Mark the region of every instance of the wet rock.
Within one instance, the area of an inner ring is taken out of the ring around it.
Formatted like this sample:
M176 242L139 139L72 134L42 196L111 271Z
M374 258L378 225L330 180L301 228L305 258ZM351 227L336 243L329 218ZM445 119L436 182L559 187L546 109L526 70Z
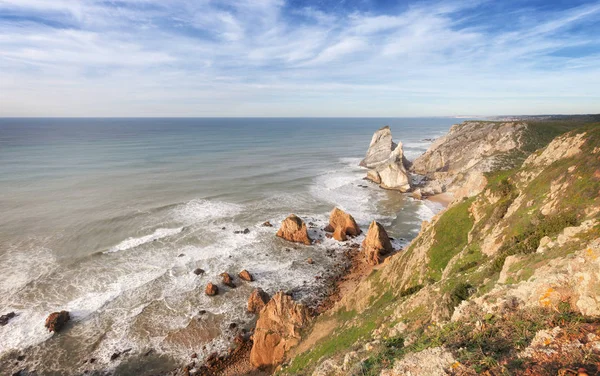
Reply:
M233 288L237 287L236 286L233 281L232 276L225 272L220 274L220 275L222 278L222 283L227 286Z
M392 252L393 250L390 240L383 226L374 220L370 226L365 239L362 244L363 252L364 252L367 263L374 265L381 263L381 256Z
M207 313L207 311L205 310L200 310L198 313L201 315L203 315Z
M16 358L18 362L19 360L19 362L24 360L25 359L25 355L20 355Z
M113 361L117 359L121 356L121 353L120 352L116 352L112 354L110 358L110 361Z
M91 364L95 363L97 359L95 358L90 358L89 363Z
M311 245L312 241L308 235L307 228L306 224L300 218L293 214L292 214L283 221L280 229L277 233L277 236L289 241L294 242L302 243L307 245Z
M206 295L210 296L214 296L218 294L218 287L212 283L208 283L205 290Z
M265 222L261 225L264 227L273 227L273 225L268 221Z
M243 229L245 230L235 231L233 232L236 234L246 234L250 233L250 230L247 228Z
M263 290L260 288L258 288L253 291L248 300L247 305L248 312L257 313L261 311L270 299L269 295Z
M196 268L194 271L194 274L198 275L202 275L206 272L204 270L200 268Z
M1 316L0 317L0 326L5 326L10 320L16 316L15 312L10 312L6 314Z
M230 329L228 330L233 330L237 328L237 323L231 322L233 323L230 323L228 328Z
M286 295L282 292L278 292L267 304L261 312L257 322L253 338L254 341L250 356L250 361L253 366L258 368L266 366L270 366L278 364L283 361L285 352L297 344L301 338L300 331L309 321L310 317L308 308L301 304L294 302L290 296Z
M246 270L244 268L238 275L240 279L251 282L255 280L254 279L252 275Z
M313 263L314 265L314 262L312 258L308 258L307 261L307 263L312 265Z
M197 353L193 353L191 356L192 360L193 359L197 358Z
M59 332L66 324L70 320L70 316L69 312L65 311L61 311L59 312L55 312L50 314L47 318L45 323L45 327L51 332Z

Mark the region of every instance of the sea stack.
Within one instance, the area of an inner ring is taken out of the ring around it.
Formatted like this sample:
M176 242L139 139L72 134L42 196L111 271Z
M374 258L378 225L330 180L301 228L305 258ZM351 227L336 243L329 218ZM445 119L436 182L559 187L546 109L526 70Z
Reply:
M294 214L290 214L282 223L281 227L276 235L286 240L293 242L302 243L306 245L311 245L312 241L308 234L307 227L303 220L298 217Z
M373 265L381 264L381 256L389 253L393 251L393 247L386 231L382 225L375 221L373 221L370 226L365 239L362 244L363 251L368 264Z
M341 210L336 207L331 212L328 226L324 230L328 232L333 232L333 238L339 241L343 241L347 240L347 236L351 236L353 237L359 235L361 231L353 217L349 214Z
M366 167L370 170L367 173L367 179L379 184L382 188L407 192L411 190L410 177L408 170L410 163L403 154L403 146L400 142L397 144L392 141L392 135L389 126L385 126L375 132L373 136L365 158L360 162L360 166Z

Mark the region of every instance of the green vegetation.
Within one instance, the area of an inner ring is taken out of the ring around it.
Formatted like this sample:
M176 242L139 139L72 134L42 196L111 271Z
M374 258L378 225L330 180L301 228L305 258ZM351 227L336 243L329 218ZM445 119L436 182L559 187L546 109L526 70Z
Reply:
M600 320L587 318L571 311L569 303L563 302L556 310L538 309L517 310L504 316L485 314L474 316L465 320L449 323L441 327L433 325L425 324L411 334L415 336L409 341L403 336L386 339L376 353L363 362L363 375L379 375L382 369L391 367L396 359L400 359L407 354L421 351L430 348L442 346L452 352L460 365L477 373L488 371L492 374L512 374L525 368L538 367L542 372L533 374L549 374L556 375L559 368L566 365L591 366L600 361L600 355L587 353L584 349L575 351L571 358L566 357L562 359L563 364L558 364L554 361L543 364L538 360L520 359L516 356L530 344L537 331L561 326L565 332L583 337L591 328L600 328Z
M472 227L474 222L468 210L474 199L468 199L448 209L435 225L435 232L434 243L431 247L428 253L429 257L429 277L437 282L441 277L443 269L447 266L448 262L466 246L468 239L468 234Z

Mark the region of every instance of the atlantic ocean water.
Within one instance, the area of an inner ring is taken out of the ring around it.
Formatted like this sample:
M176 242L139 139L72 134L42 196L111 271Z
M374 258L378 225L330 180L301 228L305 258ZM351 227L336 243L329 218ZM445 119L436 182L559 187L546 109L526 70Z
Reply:
M357 166L368 147L374 130L390 124L395 140L402 141L409 160L426 151L431 139L445 134L456 118L351 118L217 119L0 119L0 315L13 311L18 315L0 330L0 373L16 369L35 370L42 375L70 375L97 370L113 370L117 374L149 374L165 371L188 360L192 352L201 357L226 347L233 335L229 328L232 321L242 327L254 319L246 313L246 299L256 286L273 293L279 290L293 291L297 299L309 302L322 294L319 278L339 259L328 256L326 250L340 255L345 247L324 236L320 245L308 246L290 244L274 236L279 224L291 212L314 224L311 233L318 237L334 205L350 213L364 230L373 219L381 222L395 239L394 245L399 249L417 234L422 221L430 218L439 208L434 203L415 200L398 192L384 190L363 180L367 171ZM235 275L242 269L248 269L257 280L231 289L224 288L217 298L203 294L207 282L219 283L222 271ZM48 313L61 310L71 311L72 321L64 332L54 336L43 327ZM115 360L110 359L114 353L123 353ZM269 220L275 227L260 225ZM192 273L202 267L204 275ZM18 355L25 355L25 360L15 361ZM315 264L305 262L311 256Z

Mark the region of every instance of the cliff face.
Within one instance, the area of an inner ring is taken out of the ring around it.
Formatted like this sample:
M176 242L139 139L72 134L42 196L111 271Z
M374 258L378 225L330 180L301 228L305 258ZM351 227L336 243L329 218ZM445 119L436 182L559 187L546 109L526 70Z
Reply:
M435 141L427 152L415 160L412 165L411 172L425 176L424 184L421 189L425 194L435 194L447 191L452 192L458 197L473 196L479 193L486 185L484 174L500 168L504 169L512 166L515 159L513 154L521 152L524 142L523 138L527 128L526 123L516 122L499 123L495 122L468 121L453 126L448 134Z
M479 174L485 179L479 191L456 201L429 223L424 222L420 233L405 251L394 255L362 281L329 312L319 317L314 324L319 333L309 350L295 356L279 373L309 375L460 375L491 374L556 375L582 368L583 374L592 373L600 359L600 198L600 125L586 125L557 137L545 147L526 156L528 145L533 144L532 135L540 132L540 125L519 123L467 123L452 128L449 135L436 142L426 154L414 162L413 170L434 179L447 178L449 189L460 190L459 182L468 183L470 175ZM504 158L518 153L518 167L507 170L496 169L511 166ZM314 333L309 330L304 335L305 341L314 341Z

